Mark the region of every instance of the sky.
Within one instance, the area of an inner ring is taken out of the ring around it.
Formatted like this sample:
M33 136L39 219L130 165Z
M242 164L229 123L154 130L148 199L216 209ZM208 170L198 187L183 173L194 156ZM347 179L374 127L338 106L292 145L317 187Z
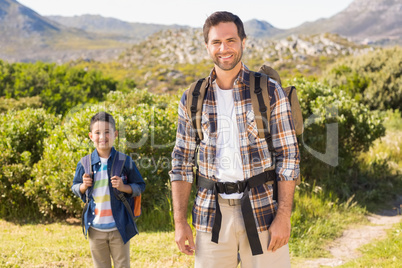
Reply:
M136 0L16 0L20 3L32 9L41 15L53 15L70 16L87 14L98 15L114 18L129 22L134 22L164 24L174 24L185 25L195 27L202 27L205 20L209 15L216 11L229 11L239 16L243 22L253 19L263 20L271 24L277 28L286 29L298 26L307 21L314 21L320 18L328 18L346 8L354 0L338 0L334 1L324 0L144 0L140 1Z

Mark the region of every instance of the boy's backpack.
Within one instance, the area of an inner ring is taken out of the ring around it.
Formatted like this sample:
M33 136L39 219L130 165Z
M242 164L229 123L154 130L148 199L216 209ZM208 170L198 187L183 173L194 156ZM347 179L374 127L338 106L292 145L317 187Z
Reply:
M259 136L265 138L270 152L274 151L269 125L270 115L270 100L269 91L267 87L269 77L270 78L276 81L281 85L280 75L271 67L264 65L256 72L250 71L250 91L251 99ZM201 125L201 117L203 102L208 86L208 79L202 78L191 85L188 93L186 107L196 132L196 137L197 149L203 137ZM295 127L296 135L299 135L303 133L303 121L302 114L295 87L290 85L289 87L283 88L285 93L289 100L291 107L293 122ZM300 175L295 182L298 186L300 183Z
M117 199L122 201L125 207L133 221L141 215L141 195L133 197L134 204L133 209L130 205L126 198L124 193L121 192L114 188L113 187L113 191ZM127 158L127 155L116 151L115 155L113 159L110 177L117 176L121 177L123 170L123 168ZM81 159L81 163L84 168L86 174L90 174L93 179L92 163L91 162L91 153ZM84 228L84 218L83 216L88 206L88 200L89 194L87 189L86 194L86 203L83 211L82 218L82 225Z

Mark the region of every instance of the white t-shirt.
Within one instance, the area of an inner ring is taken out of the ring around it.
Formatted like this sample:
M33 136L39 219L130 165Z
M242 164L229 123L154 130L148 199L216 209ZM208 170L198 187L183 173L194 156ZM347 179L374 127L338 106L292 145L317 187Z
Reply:
M239 141L239 134L233 97L233 89L225 90L220 89L216 83L217 116L217 142L216 146L217 150L216 157L216 176L219 182L235 182L244 180ZM220 194L222 198L231 199L240 199L243 195L243 193L236 193L234 194Z

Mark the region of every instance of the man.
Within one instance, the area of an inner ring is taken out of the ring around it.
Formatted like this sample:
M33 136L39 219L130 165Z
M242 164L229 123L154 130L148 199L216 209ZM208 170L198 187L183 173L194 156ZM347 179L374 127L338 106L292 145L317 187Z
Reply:
M250 72L241 61L246 39L243 24L239 17L228 12L216 12L207 18L203 28L206 48L214 63L214 68L208 78L208 88L203 103L201 122L203 137L199 145L197 178L198 190L193 209L193 224L197 231L195 245L191 228L187 222L187 206L193 180L194 153L196 148L196 132L191 121L191 112L186 110L187 90L184 94L179 105L179 117L176 144L172 154L172 168L170 172L172 191L175 226L175 239L180 251L191 256L195 252L195 267L237 267L239 256L243 267L290 267L289 249L287 244L290 236L290 219L296 178L299 174L299 152L288 100L279 84L273 80L269 79L272 91L270 122L270 130L275 152L269 152L266 140L259 137L249 91ZM274 176L278 182L278 203L273 198L273 186L266 178L275 166ZM262 178L264 183L254 183Z

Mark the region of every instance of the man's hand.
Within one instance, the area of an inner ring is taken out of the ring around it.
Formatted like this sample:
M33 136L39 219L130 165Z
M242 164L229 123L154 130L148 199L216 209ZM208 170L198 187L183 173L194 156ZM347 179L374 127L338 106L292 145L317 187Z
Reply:
M288 243L290 236L291 227L290 218L286 216L280 215L277 214L269 229L268 228L269 234L269 240L268 251L270 251L275 252L275 251Z
M187 221L187 207L191 190L191 183L183 181L173 181L171 185L172 187L173 210L174 214L175 228L175 241L180 251L188 255L193 255L195 248L194 242L193 235L191 228ZM185 243L188 242L188 244Z
M178 246L179 250L183 253L187 254L188 255L193 255L194 253L195 248L192 230L188 223L186 222L187 223L176 224L175 231L175 241Z
M278 209L275 217L269 229L268 229L270 237L269 236L270 241L268 247L268 251L276 252L275 251L288 243L290 237L291 225L290 221L293 201L295 186L295 181L278 181Z

